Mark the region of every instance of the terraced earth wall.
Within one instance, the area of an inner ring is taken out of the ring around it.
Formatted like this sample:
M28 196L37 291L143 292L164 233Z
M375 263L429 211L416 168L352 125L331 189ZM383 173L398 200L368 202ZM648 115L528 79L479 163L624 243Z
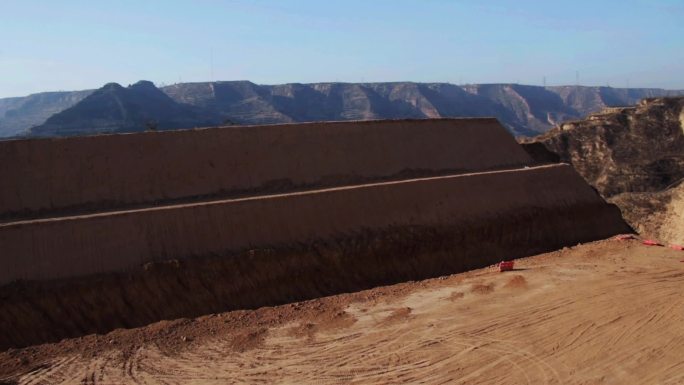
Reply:
M0 297L0 348L27 345L97 332L103 333L118 327L134 327L165 319L196 316L220 311L260 307L405 281L437 276L487 266L501 260L525 256L630 231L616 207L609 205L568 165L561 164L518 169L387 182L293 193L89 215L18 222L0 225L0 242L3 246Z

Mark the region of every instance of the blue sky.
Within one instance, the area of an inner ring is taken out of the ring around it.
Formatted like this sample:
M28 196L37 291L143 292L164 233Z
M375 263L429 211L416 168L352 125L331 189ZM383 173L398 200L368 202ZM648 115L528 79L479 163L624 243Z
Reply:
M262 84L338 81L352 82L403 81L469 83L515 82L541 85L545 76L549 85L574 84L578 70L580 84L684 89L684 0L565 1L349 0L276 0L231 1L227 0L161 1L0 0L0 97L17 96L44 91L94 88L113 81L126 85L141 79L168 84L176 82L247 79Z

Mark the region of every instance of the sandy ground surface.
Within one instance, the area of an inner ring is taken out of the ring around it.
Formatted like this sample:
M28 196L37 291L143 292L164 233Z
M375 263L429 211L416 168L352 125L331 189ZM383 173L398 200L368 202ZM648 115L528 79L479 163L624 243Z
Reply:
M517 271L501 273L492 268L418 282L413 282L271 308L210 315L196 319L162 322L139 329L118 330L103 336L91 336L0 353L0 379L6 383L37 384L117 384L336 383L373 383L539 384L546 383L591 384L684 384L684 262L684 252L661 247L645 246L636 241L604 240L516 261Z

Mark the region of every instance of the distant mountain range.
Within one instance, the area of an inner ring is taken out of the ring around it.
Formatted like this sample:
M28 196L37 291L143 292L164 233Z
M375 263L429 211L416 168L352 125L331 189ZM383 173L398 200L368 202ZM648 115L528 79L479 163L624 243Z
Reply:
M25 97L0 98L0 137L7 137L17 135L26 135L31 127L44 123L49 117L73 106L92 93L92 90L84 91L47 92L30 95Z
M460 86L447 83L423 83L403 82L381 83L331 83L260 85L247 81L231 81L196 83L182 83L159 88L147 80L125 87L112 82L97 90L40 93L22 97L0 99L0 137L14 137L83 135L107 132L133 132L152 128L161 130L232 124L264 124L315 121L414 118L495 116L515 135L532 136L546 131L561 122L579 118L607 107L632 105L642 98L650 97L684 95L684 91L671 91L660 89L629 89L575 86L545 87L510 84L480 84Z
M29 135L38 136L62 136L109 132L133 132L148 129L174 129L201 126L215 125L220 121L219 116L211 111L190 105L176 102L152 83L148 81L141 81L126 88L116 83L110 83L90 94L73 106L51 116L41 125L30 128Z

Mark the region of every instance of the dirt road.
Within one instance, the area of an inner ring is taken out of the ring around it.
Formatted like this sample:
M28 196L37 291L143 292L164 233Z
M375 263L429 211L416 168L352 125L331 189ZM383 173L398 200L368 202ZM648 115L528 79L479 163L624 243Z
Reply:
M89 336L57 343L0 353L0 377L8 383L33 384L112 384L116 383L151 384L300 383L401 383L522 384L562 383L575 384L684 384L684 269L684 252L658 247L647 247L636 241L607 240L519 260L516 271L503 273L485 269L419 282L408 283L277 307L212 315L192 320L161 322L141 329L118 330L103 336Z

